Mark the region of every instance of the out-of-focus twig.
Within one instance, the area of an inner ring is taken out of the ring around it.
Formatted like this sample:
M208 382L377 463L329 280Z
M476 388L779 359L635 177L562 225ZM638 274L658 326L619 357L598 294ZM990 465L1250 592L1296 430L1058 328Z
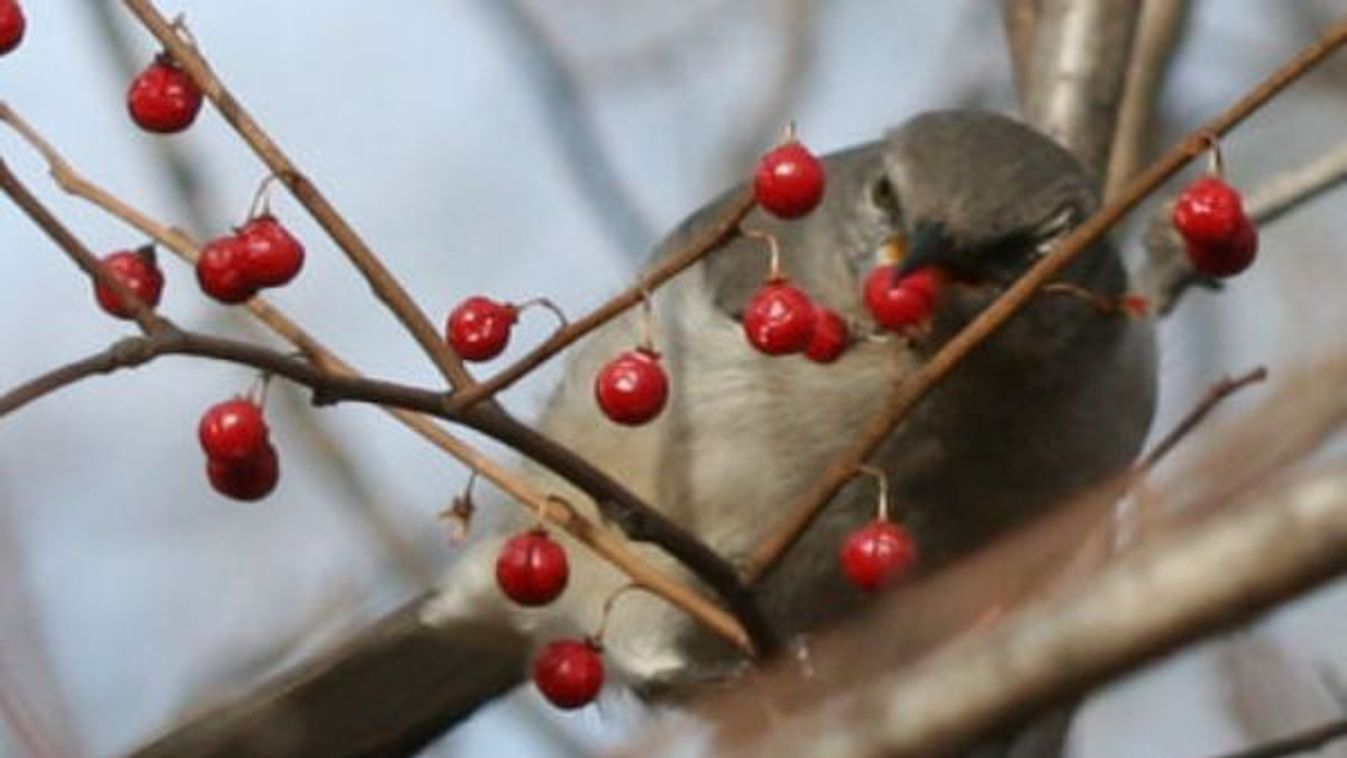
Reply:
M1041 7L1044 0L1002 0L1002 13L1008 50L1014 71L1016 87L1022 110L1027 106L1027 95L1032 89L1032 81L1033 69L1032 64L1038 21L1042 11Z
M1136 0L1042 0L1035 24L1034 46L1024 108L1028 122L1070 149L1102 183L1111 150L1139 6Z
M1153 142L1155 118L1164 81L1172 58L1191 14L1191 0L1144 0L1134 37L1132 54L1129 63L1108 166L1104 195L1106 200L1116 196L1144 165Z
M1241 728L1245 743L1266 750L1273 741L1283 742L1288 731L1339 720L1344 715L1311 666L1292 656L1284 646L1255 628L1242 633L1233 634L1220 641L1216 659L1226 711ZM1326 746L1317 754L1318 758L1347 758L1347 745L1331 747Z
M1347 738L1347 719L1342 719L1248 749L1222 754L1211 758L1283 758L1317 750L1336 740Z
M581 193L591 206L592 216L607 234L616 249L637 260L645 254L654 240L653 228L638 205L631 187L623 181L596 123L583 86L560 44L520 0L481 0L479 7L494 18L510 39L513 56L525 66L528 83L544 111L546 129Z

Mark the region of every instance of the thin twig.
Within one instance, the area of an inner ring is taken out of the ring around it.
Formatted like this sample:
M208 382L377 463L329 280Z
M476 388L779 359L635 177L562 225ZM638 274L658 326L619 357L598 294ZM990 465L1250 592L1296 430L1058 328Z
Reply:
M1246 387L1264 381L1269 373L1265 367L1259 366L1234 378L1224 377L1209 388L1201 401L1186 414L1143 458L1138 468L1142 471L1153 468L1172 450L1199 425L1228 397Z
M471 387L454 391L449 397L448 406L455 410L464 409L505 389L572 344L627 310L641 303L645 296L672 278L723 246L739 234L739 224L755 206L752 194L746 190L727 208L723 216L712 223L705 233L693 240L685 247L670 254L662 263L645 273L638 282L588 313L556 330L546 340L516 362L493 376Z
M478 7L494 16L512 39L512 59L522 62L536 99L545 111L547 135L552 137L559 154L584 198L589 202L594 218L607 233L614 248L631 256L643 254L655 238L651 225L638 205L631 187L623 180L605 145L588 103L583 84L559 42L544 28L542 23L520 0L483 0Z
M1005 292L895 389L886 406L860 433L855 444L829 465L822 476L786 509L787 518L754 552L744 575L755 582L768 572L813 522L816 516L849 480L857 466L867 460L892 431L932 389L970 353L1029 302L1040 289L1085 250L1091 247L1128 213L1195 158L1206 153L1209 135L1224 135L1331 54L1347 40L1347 19L1340 20L1320 39L1303 50L1221 114L1189 134L1129 184L1128 188L1075 230L1013 284Z
M374 252L307 176L303 174L212 71L207 61L148 0L124 0L127 7L159 41L260 159L287 187L362 274L374 293L404 326L453 387L468 387L474 381L460 359L440 335L432 323Z
M1276 758L1315 751L1336 740L1347 738L1347 719L1342 719L1317 726L1296 734L1247 749L1221 754L1211 758Z
M1250 192L1245 202L1246 211L1260 225L1275 221L1291 210L1318 197L1322 193L1335 189L1347 181L1347 143L1342 143L1298 167L1272 178Z
M719 607L691 588L661 573L634 555L619 536L573 513L560 525L572 536L623 571L741 648L750 649L744 629ZM161 243L190 264L200 255L196 242L183 231L164 225L83 177L12 110L0 103L0 119L10 124L45 157L55 180L63 189L98 206ZM536 513L547 507L548 497L440 427L432 419L413 411L387 406L383 409L444 451L468 465ZM360 374L321 344L317 339L261 297L253 298L244 306L275 333L298 347L312 365L322 370L330 389L332 380L340 377L346 382L332 398L361 385L350 383L361 379ZM678 543L684 554L693 554L694 572L724 586L727 576L735 581L730 592L739 592L739 603L755 613L751 600L738 585L732 568L703 546L699 548L685 537ZM12 406L33 400L32 393L45 391L42 382L71 382L59 370L37 382L31 382L11 392L3 402ZM463 415L445 408L441 394L435 407L429 406L430 396L419 394L412 406L424 405L423 411L461 421ZM63 369L84 376L96 373L96 368L109 365L106 356L96 356ZM489 422L524 440L523 445L537 440L510 423L497 414ZM649 509L615 483L626 515ZM660 543L669 524L654 522L642 525L648 539ZM602 493L608 482L600 474L586 483ZM563 456L567 453L553 444L549 452ZM710 564L710 570L695 566L696 559ZM467 409L477 414L481 408Z

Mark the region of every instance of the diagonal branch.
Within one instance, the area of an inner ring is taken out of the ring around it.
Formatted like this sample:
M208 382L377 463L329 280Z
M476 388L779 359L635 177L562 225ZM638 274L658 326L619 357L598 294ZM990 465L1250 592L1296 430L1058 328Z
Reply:
M1085 250L1100 240L1113 226L1177 172L1208 150L1208 135L1224 135L1347 42L1347 18L1343 18L1323 36L1254 87L1221 114L1188 135L1128 185L1127 189L1075 230L1013 284L1003 294L896 388L886 407L861 432L855 444L830 464L818 481L786 508L787 519L754 551L745 573L754 582L771 570L860 466L940 381L1032 299L1038 291Z
M460 359L442 338L424 313L374 252L308 177L304 175L213 72L205 59L148 0L125 0L126 6L158 40L262 161L290 190L365 278L374 293L390 310L434 362L451 386L468 387L474 382Z

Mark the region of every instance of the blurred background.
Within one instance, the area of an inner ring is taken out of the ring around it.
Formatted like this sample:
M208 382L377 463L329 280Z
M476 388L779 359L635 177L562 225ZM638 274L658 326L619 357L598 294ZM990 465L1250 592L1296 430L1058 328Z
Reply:
M916 112L947 106L1016 107L998 6L982 0L874 3L863 0L447 0L412 3L175 0L160 9L182 13L216 71L375 248L437 322L460 298L477 293L516 300L544 294L575 315L630 281L649 244L691 210L750 171L755 156L794 118L808 144L824 152L872 139ZM46 734L72 755L119 755L200 706L242 692L409 598L457 555L438 514L462 488L467 472L374 409L354 405L311 411L302 395L274 386L269 408L284 470L278 491L260 504L230 503L208 489L194 431L203 408L247 388L255 377L233 366L169 357L140 370L85 382L2 420L0 439L0 751L22 756L15 724ZM87 176L156 216L209 238L242 221L264 168L209 107L184 136L142 135L125 117L125 85L156 50L116 1L27 0L28 38L0 63L0 93ZM1204 756L1340 715L1347 707L1347 592L1339 583L1251 626L1136 675L1093 700L1075 726L1078 756ZM1265 228L1261 262L1219 294L1192 294L1162 326L1162 431L1220 375L1266 363L1273 373L1340 346L1347 308L1335 285L1347 274L1340 226L1347 194L1325 196ZM1347 2L1195 1L1163 95L1152 146L1156 150L1217 111L1347 10ZM0 202L0 385L7 387L108 344L129 330L95 308L87 282L16 208ZM273 207L310 248L305 273L273 300L358 367L385 378L433 384L435 373L329 242L289 198L276 194ZM1256 116L1224 144L1231 180L1253 189L1347 139L1347 57L1340 57ZM620 699L563 717L526 690L490 708L426 755L567 756L619 740L641 721ZM2 135L0 153L97 253L137 246L146 240L46 181L43 163L11 133ZM257 335L241 318L199 295L190 270L164 255L168 283L162 309L188 328ZM551 365L508 393L506 402L526 417L537 411L560 366ZM546 334L552 322L530 311L507 359ZM1141 223L1119 233L1134 254Z

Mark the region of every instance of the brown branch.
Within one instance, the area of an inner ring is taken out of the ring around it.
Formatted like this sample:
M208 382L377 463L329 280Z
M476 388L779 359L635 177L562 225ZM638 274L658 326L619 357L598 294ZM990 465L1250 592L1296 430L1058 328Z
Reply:
M740 223L755 206L751 192L744 191L703 235L671 254L661 263L643 275L639 282L578 319L568 323L515 363L477 385L455 391L450 396L448 404L454 410L464 409L507 388L567 347L625 311L639 304L644 296L724 245L738 235Z
M750 655L754 647L743 627L721 608L696 591L638 558L615 532L598 527L576 513L550 504L547 496L452 435L424 414L395 407L383 408L445 452L459 459L538 514L546 507L548 519L641 584L683 610ZM436 395L437 405L420 409L430 398L418 394L414 405L424 412L447 419L482 424L525 445L545 445L543 452L565 476L572 467L591 474L585 481L601 504L621 520L619 524L641 529L647 538L662 546L667 530L680 553L679 560L692 560L691 569L736 602L735 611L755 620L760 651L771 651L774 638L753 601L728 564L619 485L556 444L518 423L489 402L460 412L445 406L443 395ZM82 176L13 110L0 103L0 116L43 155L55 180L63 189L98 206L160 242L190 264L200 255L195 241L183 231L163 225ZM267 327L296 346L330 379L360 380L360 375L285 314L258 296L244 305ZM28 402L37 386L30 384L11 392L10 403ZM99 364L97 355L88 366L76 363L64 370L90 375ZM655 520L639 520L640 513L655 513ZM63 381L63 377L49 375L49 381Z
M829 465L822 476L786 509L787 519L753 553L744 574L754 582L770 571L828 503L895 428L929 392L969 354L1031 300L1038 291L1085 250L1100 240L1112 227L1167 180L1208 149L1208 134L1224 135L1347 42L1347 19L1342 19L1324 35L1252 89L1227 110L1188 135L1127 186L1126 190L1076 229L1013 284L1003 294L897 387L886 406L861 432L856 443Z
M1042 11L1043 0L1002 0L1002 14L1008 51L1015 74L1014 78L1021 108L1025 110L1028 94L1033 88L1032 82L1033 72L1032 64L1038 22Z
M1096 579L1070 592L1047 598L982 633L965 637L901 672L882 676L871 685L850 688L837 702L785 721L739 755L779 755L786 744L791 754L849 756L905 756L951 754L987 732L1059 700L1079 694L1117 674L1184 644L1231 626L1347 571L1347 472L1336 469L1266 492L1243 508L1168 537L1117 561Z
M127 7L159 41L266 166L281 180L361 273L378 299L384 303L432 360L451 386L468 387L474 382L460 359L448 345L424 313L374 252L322 193L296 166L213 72L207 61L148 0L124 0Z
M1144 457L1138 467L1142 471L1155 467L1181 441L1195 429L1228 397L1248 386L1264 381L1268 374L1266 367L1259 366L1234 378L1224 377L1209 388L1204 396Z
M1110 199L1117 195L1142 167L1153 142L1155 116L1168 67L1190 16L1191 0L1143 0L1125 80L1105 183L1104 198Z
M1272 741L1247 749L1222 754L1211 758L1278 758L1316 750L1334 741L1347 737L1347 718L1324 724L1284 738Z

